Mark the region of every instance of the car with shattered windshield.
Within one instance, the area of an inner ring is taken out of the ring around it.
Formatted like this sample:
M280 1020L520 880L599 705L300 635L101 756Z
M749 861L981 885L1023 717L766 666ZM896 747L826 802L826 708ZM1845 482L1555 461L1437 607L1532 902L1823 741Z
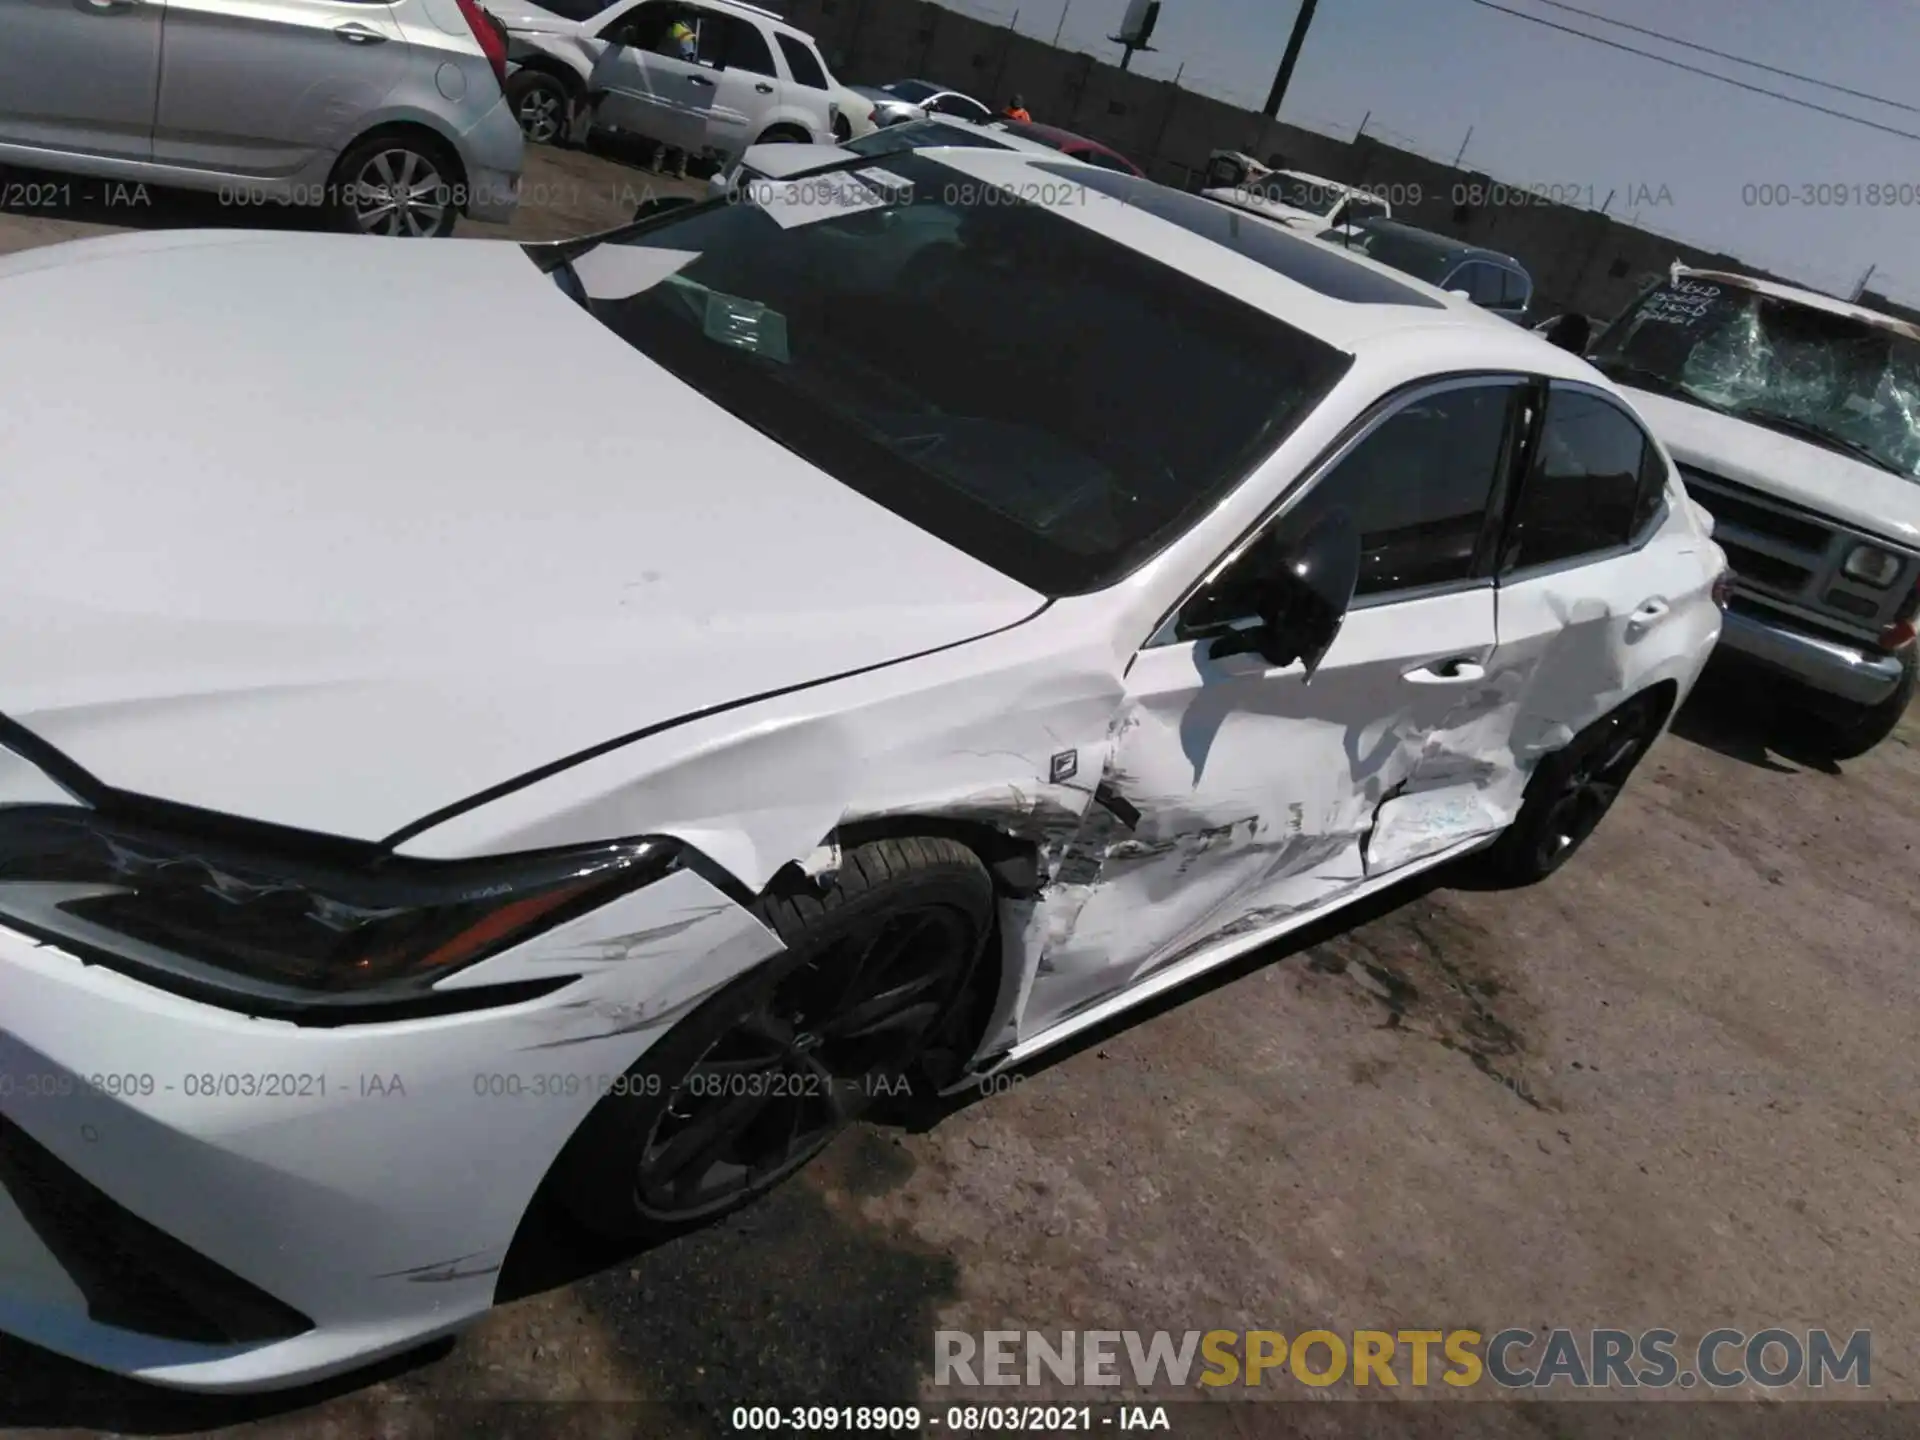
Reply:
M1731 559L1734 580L1721 648L1732 659L1788 682L1796 705L1817 723L1806 738L1836 759L1854 758L1881 744L1902 721L1916 689L1915 621L1920 612L1920 327L1848 302L1739 274L1679 268L1644 292L1599 339L1592 361L1622 386L1676 457L1691 492L1716 519L1715 536Z
M1663 447L1607 378L1564 350L1405 276L1199 198L1063 157L959 147L898 153L558 245L369 246L329 235L175 231L88 239L1 260L0 575L0 1328L88 1363L180 1388L246 1391L316 1379L458 1330L492 1305L514 1234L533 1208L630 1244L687 1231L749 1202L806 1165L852 1117L972 1085L1407 877L1469 859L1510 883L1546 878L1582 845L1691 688L1719 633L1721 560ZM503 332L557 359L519 376L515 405L476 408ZM434 366L364 336L397 310L445 344ZM144 379L108 393L89 383L107 343Z

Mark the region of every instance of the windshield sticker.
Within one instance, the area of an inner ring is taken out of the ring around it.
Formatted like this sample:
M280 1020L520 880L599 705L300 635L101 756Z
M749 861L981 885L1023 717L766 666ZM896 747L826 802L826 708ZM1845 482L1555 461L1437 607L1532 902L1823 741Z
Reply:
M674 275L699 257L698 252L686 252L615 243L598 245L571 263L587 297L595 301L621 301L642 293Z
M715 342L784 364L790 360L786 317L763 304L709 290L706 295L703 326L705 335Z
M884 169L876 167L868 167L855 172L859 179L871 186L890 203L912 204L914 190L913 182Z
M884 207L887 202L872 189L845 173L835 173L784 181L758 180L745 189L749 199L786 230Z

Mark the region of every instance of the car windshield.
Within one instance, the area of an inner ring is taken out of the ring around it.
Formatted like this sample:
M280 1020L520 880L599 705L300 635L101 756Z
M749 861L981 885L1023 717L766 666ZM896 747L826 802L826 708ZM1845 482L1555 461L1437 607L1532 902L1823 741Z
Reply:
M886 92L903 101L916 104L941 93L937 88L924 82L910 80L891 83L883 87Z
M865 156L877 156L931 147L961 147L999 149L1013 148L994 138L991 133L977 128L957 126L934 120L909 122L877 130L846 143L840 148Z
M1437 284L1449 275L1453 267L1455 249L1418 236L1394 231L1357 226L1349 230L1338 228L1323 233L1319 238L1343 245L1352 250L1428 283Z
M1655 288L1603 336L1593 362L1616 380L1791 433L1853 455L1910 480L1920 479L1920 341L1852 317L1698 277L1679 277Z
M1103 589L1150 558L1247 476L1344 374L1351 357L1221 291L1106 238L1078 217L1115 203L1066 179L1013 187L980 182L922 152L887 156L884 170L853 167L755 188L743 202L710 201L552 252L556 280L613 333L730 412L864 495L1031 588L1055 597ZM604 267L647 276L600 299L579 279ZM635 255L618 267L594 251L615 245L667 252L650 268Z
M1330 216L1345 195L1343 190L1326 182L1292 174L1279 173L1248 181L1244 189L1251 197L1316 215Z

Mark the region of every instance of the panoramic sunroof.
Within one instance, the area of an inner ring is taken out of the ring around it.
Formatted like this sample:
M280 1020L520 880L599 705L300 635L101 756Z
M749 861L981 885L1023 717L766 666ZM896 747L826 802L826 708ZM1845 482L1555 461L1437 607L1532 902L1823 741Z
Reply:
M1274 224L1241 214L1231 207L1119 172L1041 162L1034 167L1068 179L1209 239L1325 296L1350 303L1444 309L1444 304L1302 237L1291 235Z

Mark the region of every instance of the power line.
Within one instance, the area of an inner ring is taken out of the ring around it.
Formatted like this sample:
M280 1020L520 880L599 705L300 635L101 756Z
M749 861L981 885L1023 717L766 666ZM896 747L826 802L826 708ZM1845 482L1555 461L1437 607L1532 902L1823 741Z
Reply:
M1715 80L1742 90L1765 96L1894 136L1920 142L1920 133L1911 132L1726 76L1706 69L1567 26L1486 0L1470 0L1473 4L1614 49L1645 58L1696 75Z
M1673 36L1556 0L1536 0L1536 3L1639 34L1679 47L1708 55L1803 83L1912 113L1920 114L1920 107L1777 67Z

